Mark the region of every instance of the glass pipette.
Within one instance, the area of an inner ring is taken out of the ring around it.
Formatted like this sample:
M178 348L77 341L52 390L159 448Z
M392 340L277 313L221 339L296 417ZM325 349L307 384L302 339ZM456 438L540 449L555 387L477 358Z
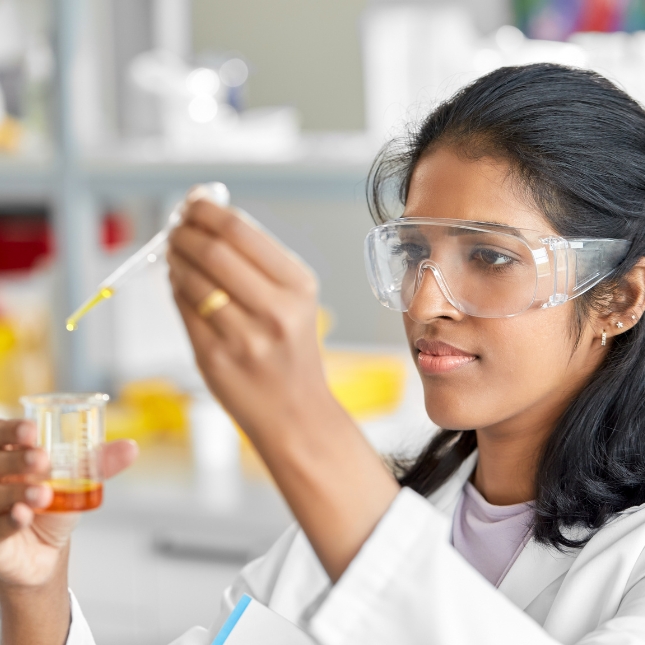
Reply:
M112 297L121 286L142 269L157 261L157 259L165 253L168 237L172 229L178 225L181 220L181 210L184 203L179 203L169 217L167 225L146 244L122 264L99 285L97 291L75 311L66 321L66 328L69 332L77 329L78 321L102 301ZM230 202L230 194L226 186L219 182L213 182L199 187L204 193L200 196L220 206L228 206Z

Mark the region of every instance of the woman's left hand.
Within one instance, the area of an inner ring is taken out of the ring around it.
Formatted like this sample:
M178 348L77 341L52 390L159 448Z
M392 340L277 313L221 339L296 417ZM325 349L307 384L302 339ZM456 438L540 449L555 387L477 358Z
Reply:
M188 198L182 222L170 235L168 257L173 291L193 346L198 367L212 392L243 428L261 455L332 579L338 579L397 494L400 488L356 426L332 396L325 381L316 330L318 284L315 275L298 258L240 214L201 198L198 188Z

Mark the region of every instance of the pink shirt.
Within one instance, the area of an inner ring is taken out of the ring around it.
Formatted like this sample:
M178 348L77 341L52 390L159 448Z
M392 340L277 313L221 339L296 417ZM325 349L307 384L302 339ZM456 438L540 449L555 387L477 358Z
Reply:
M530 538L529 526L532 520L533 508L532 503L522 503L506 506L496 506L488 503L471 483L467 482L457 506L453 520L452 535L452 543L456 550L478 571L488 580L497 587L500 583Z

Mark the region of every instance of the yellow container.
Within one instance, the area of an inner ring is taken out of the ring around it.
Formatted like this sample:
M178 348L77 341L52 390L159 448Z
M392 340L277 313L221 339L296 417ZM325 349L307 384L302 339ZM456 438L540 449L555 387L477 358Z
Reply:
M402 399L405 387L406 375L406 365L401 357L394 355L339 351L324 351L323 360L328 383L331 391L342 406L347 410L350 415L358 420L391 413L397 408Z
M0 124L0 152L6 152L13 153L18 152L22 138L23 131L22 126L19 121L11 117L6 117Z
M171 382L161 379L149 379L130 383L123 387L117 401L107 406L106 436L108 440L130 438L142 443L164 440L184 441L188 438L190 397L176 388Z
M22 318L0 317L0 405L16 410L20 396L49 391L53 386L53 370L46 329L47 321L44 317Z

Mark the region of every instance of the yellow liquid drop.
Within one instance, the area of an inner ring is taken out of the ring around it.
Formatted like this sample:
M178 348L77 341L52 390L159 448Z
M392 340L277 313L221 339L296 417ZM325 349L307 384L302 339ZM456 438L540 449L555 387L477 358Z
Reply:
M99 291L76 310L66 321L66 329L71 332L77 329L79 320L98 304L104 300L110 298L114 294L114 290L110 288L104 288Z

